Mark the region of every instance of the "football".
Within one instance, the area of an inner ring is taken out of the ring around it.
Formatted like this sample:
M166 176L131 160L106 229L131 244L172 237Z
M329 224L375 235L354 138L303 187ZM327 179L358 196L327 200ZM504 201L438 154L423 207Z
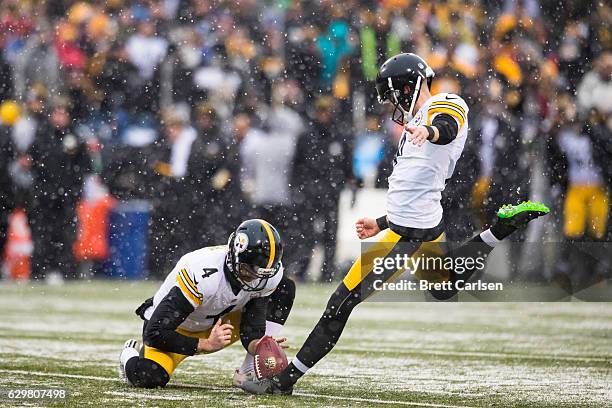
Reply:
M256 347L255 362L255 369L256 377L260 380L265 378L269 378L282 372L288 365L288 361L285 353L272 336L264 336Z

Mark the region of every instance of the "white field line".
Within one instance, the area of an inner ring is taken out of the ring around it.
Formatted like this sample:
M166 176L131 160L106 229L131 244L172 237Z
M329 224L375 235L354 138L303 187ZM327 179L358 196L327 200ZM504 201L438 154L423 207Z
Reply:
M185 397L179 397L171 395L152 395L140 393L130 392L106 391L102 392L106 395L116 396L126 398L132 398L157 400L178 401L186 401L191 398Z
M387 400L352 397L348 397L311 393L293 392L295 396L315 398L320 398L345 401L362 402L377 404L399 405L410 406L418 406L434 408L472 408L467 406L416 402L393 400ZM123 382L117 378L72 374L18 370L0 369L0 373L28 375L79 379L110 382ZM180 399L174 396L158 396L127 392L125 393L108 391L104 394L123 396L129 396L134 393L134 397L142 398L157 399L175 400ZM235 391L224 388L205 386L201 386L189 384L178 384L174 383L171 385L181 388L187 388L206 389L215 392L223 392L230 393Z
M477 357L497 359L501 359L510 358L528 360L540 360L586 362L584 363L595 362L604 363L608 362L612 364L612 356L594 357L565 355L545 354L529 354L517 352L498 352L476 351L458 351L439 349L404 349L400 347L394 348L378 348L374 350L367 347L341 346L337 349L346 352L364 352L389 353L410 355L417 356L424 355L422 356L455 357ZM16 353L25 356L31 356L30 354L26 354ZM7 351L0 348L0 353Z
M424 407L443 408L471 408L466 406L451 405L430 403L418 402L413 402L393 400L370 399L366 398L352 397L347 397L327 395L320 394L308 393L294 392L293 395L304 397L319 398L323 398L327 399L348 401L359 402L363 402L381 404L399 405L410 406Z
M413 355L458 356L479 357L502 358L515 358L533 360L556 360L569 361L592 362L607 362L612 361L612 357L589 357L569 356L549 354L527 354L511 352L504 353L494 352L453 351L447 350L421 350L393 349L379 349L374 350L378 353L397 353ZM347 346L340 349L345 352L372 352L372 348L356 347Z

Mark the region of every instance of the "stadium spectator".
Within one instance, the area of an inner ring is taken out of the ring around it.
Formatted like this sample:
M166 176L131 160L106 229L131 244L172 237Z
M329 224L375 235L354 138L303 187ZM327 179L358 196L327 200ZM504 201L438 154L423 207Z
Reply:
M608 163L603 160L602 150L607 146L595 143L594 136L599 129L595 129L591 126L580 122L577 118L576 106L567 94L562 99L558 132L556 136L556 144L568 165L561 170L565 170L567 181L564 206L564 236L571 240L578 240L586 238L601 240L606 235L609 206L606 186L609 174L604 173L604 169L608 169Z
M341 65L344 58L348 56L354 49L350 42L349 35L350 26L345 22L340 20L335 20L330 23L326 31L318 36L317 43L321 57L321 89L329 91L336 80Z
M493 147L491 169L491 178L486 207L486 220L493 219L495 213L502 203L511 202L519 202L529 198L529 180L530 176L520 117L523 116L521 94L516 90L511 88L502 96L503 104L497 103L497 111L494 105L489 107L493 110L486 116L483 111L482 119L490 120L484 126L494 127L492 142Z
M213 105L204 102L199 104L194 110L194 122L198 137L193 143L188 162L187 174L186 197L191 196L191 209L187 216L190 230L188 244L193 249L218 244L224 242L228 230L239 221L236 216L237 212L242 211L241 196L239 181L239 166L234 159L229 141L224 137L220 128L219 119Z
M153 113L158 109L160 84L159 73L159 66L167 54L168 48L168 42L164 37L157 35L155 24L144 16L142 20L137 25L137 32L128 38L126 42L126 51L128 60L138 69L139 77L139 106L141 110Z
M177 255L184 252L184 247L188 245L189 236L188 232L189 224L188 217L191 212L192 204L185 190L188 165L192 147L197 137L197 131L189 124L189 112L181 106L173 106L165 109L162 113L162 131L160 140L156 141L150 158L155 172L154 178L155 188L154 194L151 198L153 207L150 244L151 248L150 271L154 276L164 276L167 272L169 267L177 261Z
M584 115L589 114L592 109L609 118L612 117L612 79L612 51L603 54L594 62L594 69L586 73L580 82L577 91L577 100L579 111Z
M48 118L39 127L33 144L30 149L31 162L34 179L32 193L32 203L28 213L34 245L34 251L32 265L32 274L34 278L42 279L51 274L58 274L68 279L77 278L76 265L72 253L72 245L76 235L75 212L77 203L81 196L85 173L90 171L91 165L85 144L76 133L69 112L68 100L57 98L54 102Z
M293 2L288 10L286 18L285 29L287 34L285 46L285 63L286 77L294 80L302 88L305 100L311 102L318 91L318 84L321 68L320 55L316 44L317 28L313 24L308 24L308 20L315 12L307 13L314 6L305 2Z
M567 289L580 290L595 282L603 276L605 267L609 267L610 254L598 253L603 247L595 246L586 251L572 244L582 241L603 241L608 234L610 167L611 140L612 132L601 124L579 121L575 102L569 94L562 94L559 99L557 115L555 119L555 125L551 130L552 138L549 150L549 160L553 161L553 188L559 191L563 201L563 214L562 229L564 238L558 260L554 267L555 276Z
M52 45L53 33L48 26L37 27L37 31L28 37L23 49L16 58L15 65L15 75L14 79L16 95L20 98L25 98L29 89L35 86L42 86L52 94L56 94L60 91L61 83L59 61L55 49Z
M99 55L99 68L95 82L99 88L102 95L102 100L100 104L100 110L104 113L117 121L118 132L120 132L127 126L130 117L136 116L140 109L139 98L141 82L137 67L130 62L125 46L119 43L115 43L106 51Z
M0 100L7 100L13 96L13 90L12 69L11 65L7 62L1 52L0 55Z
M255 216L269 220L284 232L290 210L289 179L291 162L295 151L296 139L300 129L299 121L292 126L297 127L297 131L283 127L288 123L283 121L282 113L275 109L261 128L252 126L245 136L240 149L244 185L248 200Z
M338 217L338 202L340 193L352 176L351 145L347 131L342 125L334 120L335 105L336 101L330 96L322 96L316 100L311 126L298 140L291 179L293 197L302 231L304 250L299 251L300 255L310 258L312 250L318 243L324 247L324 259L321 278L323 282L331 281L335 275L335 247ZM299 277L304 277L306 265L300 270L296 271Z
M15 148L10 135L12 127L18 118L19 112L18 105L12 101L5 101L0 106L0 209L0 254L2 253L7 236L8 224L8 218L14 207L15 202L14 185L11 175L11 168L15 155Z
M31 87L26 97L23 112L12 127L10 134L14 148L13 152L14 156L14 160L10 165L14 188L15 198L15 205L21 208L26 208L29 206L30 194L32 188L33 178L31 166L31 161L28 152L34 141L41 124L45 122L47 91L42 85L38 84Z

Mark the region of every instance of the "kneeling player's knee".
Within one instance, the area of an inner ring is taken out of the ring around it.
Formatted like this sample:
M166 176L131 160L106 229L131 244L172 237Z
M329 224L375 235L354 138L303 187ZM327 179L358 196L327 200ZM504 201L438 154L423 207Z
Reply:
M285 323L288 317L294 302L296 289L294 281L286 277L283 277L276 289L270 296L270 302L268 307L267 320L281 324Z
M127 377L131 384L140 388L153 388L164 387L169 381L170 377L163 367L154 361L146 358L135 357L128 361L125 367Z

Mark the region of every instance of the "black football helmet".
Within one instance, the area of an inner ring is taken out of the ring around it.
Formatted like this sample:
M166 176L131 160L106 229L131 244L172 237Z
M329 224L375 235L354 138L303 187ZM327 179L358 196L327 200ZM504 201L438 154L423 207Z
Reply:
M390 102L394 107L392 118L397 124L404 125L412 116L415 103L418 99L423 81L427 81L428 86L430 87L434 77L435 73L422 58L415 54L409 53L401 53L390 58L382 64L376 79L376 88L378 96L378 101L381 103Z
M226 261L229 271L245 291L258 291L263 289L270 278L280 271L283 247L279 233L271 224L264 220L258 219L252 219L243 222L230 236L228 243L229 250ZM247 282L243 280L244 274L254 279Z

